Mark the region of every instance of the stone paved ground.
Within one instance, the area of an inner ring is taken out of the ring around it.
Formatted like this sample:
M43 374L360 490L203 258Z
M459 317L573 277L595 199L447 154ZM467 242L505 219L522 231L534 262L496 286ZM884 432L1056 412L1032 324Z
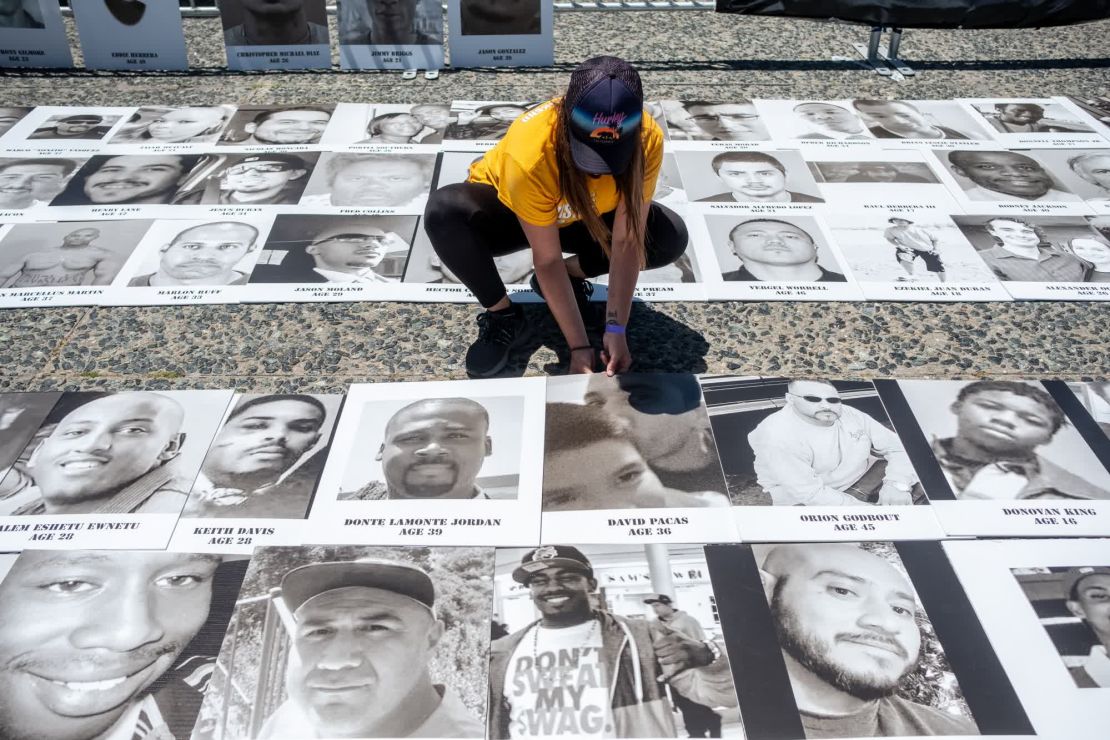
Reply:
M890 82L848 59L851 41L865 38L860 27L798 21L719 16L709 12L577 12L556 16L556 66L550 69L445 71L438 81L401 81L398 74L330 72L227 74L217 20L187 20L193 74L0 73L0 104L77 104L104 105L208 103L410 102L461 99L539 99L557 93L577 61L600 52L623 56L641 68L648 98L825 97L936 97L1108 93L1108 22L1041 31L909 32L901 52L922 74L901 83ZM337 390L351 382L464 378L460 359L473 334L473 306L395 303L0 310L0 390L142 387ZM867 302L848 304L769 303L659 304L637 306L629 336L638 370L746 374L804 374L913 377L999 375L1090 377L1110 373L1106 337L1110 306L1089 303L905 304ZM559 373L565 366L565 346L544 307L528 307L543 329L539 340L513 360L509 372L519 374Z

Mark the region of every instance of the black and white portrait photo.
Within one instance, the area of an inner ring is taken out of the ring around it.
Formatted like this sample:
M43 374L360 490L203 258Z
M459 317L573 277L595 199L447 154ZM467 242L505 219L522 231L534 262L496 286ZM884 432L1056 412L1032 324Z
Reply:
M1066 188L1104 213L1110 213L1110 148L1092 149L1068 148L1036 150L1036 155Z
M317 152L297 153L272 153L241 155L208 156L172 202L181 205L295 205L303 194L318 156Z
M229 399L229 391L155 391L92 392L66 392L47 416L26 450L25 487L0 503L0 516L149 513L178 515L182 508L202 458Z
M851 101L854 110L867 126L871 134L879 139L920 140L986 140L990 137L982 129L957 103L949 101L939 101L868 99L855 99Z
M935 155L948 170L966 200L974 202L1042 203L1069 202L1081 202L1082 198L1069 190L1053 172L1031 151L990 150L982 149L958 149L947 151L936 151Z
M1068 386L1087 412L1106 436L1110 438L1110 381L1102 379L1086 382L1069 382Z
M824 203L819 189L800 154L794 151L750 151L742 150L715 153L686 151L676 154L687 185L687 195L691 201L729 203Z
M26 140L49 140L57 143L69 141L98 141L103 139L121 118L119 114L102 112L95 109L86 111L61 113L50 116L32 132L26 136Z
M231 119L219 141L221 145L241 146L260 145L313 145L319 143L331 119L335 106L331 105L240 107Z
M43 29L42 11L39 4L40 0L1 0L0 5L0 29L21 29L32 30Z
M178 5L157 0L92 0L73 3L71 7L79 35L86 68L96 69L162 70L186 68L188 63L180 9Z
M308 284L318 283L396 283L402 279L409 256L410 248L419 219L415 216L344 216L279 214L276 218L268 239L249 280L251 284L262 283Z
M548 386L545 439L543 508L546 512L650 508L703 508L729 505L717 450L696 376L683 374L623 374L612 378L602 374L584 377L551 379Z
M795 139L819 141L832 140L867 141L874 138L868 127L853 107L850 100L823 101L801 100L760 100L758 104L764 124L774 132L777 139Z
M260 547L255 549L198 723L210 740L302 740L315 737L483 738L486 712L487 656L491 634L493 548L315 547Z
M425 230L422 226L417 230L404 278L404 283L427 284L461 284L460 280L440 259L434 250ZM503 282L507 285L527 285L534 271L534 267L531 250L521 250L504 255L494 257L494 263ZM443 154L444 162L451 156L464 153L449 152ZM466 157L472 157L472 153L465 153Z
M843 283L847 280L815 217L800 215L778 215L772 216L710 214L704 218L724 281L788 282L793 283Z
M737 699L702 545L603 545L575 547L561 544L524 549L497 549L494 585L494 640L490 652L490 706L487 737L492 739L612 737L616 738L745 737L736 709Z
M24 210L28 208L49 204L64 188L75 171L84 162L84 158L54 157L0 157L0 210Z
M0 688L5 698L0 711L0 735L7 740L71 740L78 738L190 737L246 568L246 560L228 560L219 555L150 551L28 550L21 554L0 585L0 661L6 668L0 674Z
M54 406L61 394L57 392L15 392L0 394L0 506L9 511L8 499L18 495L33 484L27 470L28 458L35 445L29 444L34 436L38 434L43 421ZM4 577L0 566L0 580Z
M255 46L327 45L329 41L325 0L218 0L223 26L224 43L228 47Z
M306 516L329 450L331 438L343 397L335 394L244 394L237 397L205 456L182 516L200 518L241 518L302 519Z
M965 237L976 249L981 260L1003 281L1048 283L1055 282L1101 282L1110 279L1110 254L1103 255L1102 244L1110 244L1082 217L1056 216L957 216L952 217ZM1106 268L1099 271L1098 264Z
M1107 651L1110 646L1110 565L1082 565L1071 567L1017 568L1011 570L1078 689L1110 688L1110 656Z
M232 105L170 108L172 107L144 107L135 112L111 139L110 143L117 144L145 143L150 144L206 144L216 142L235 110Z
M905 505L927 502L912 463L872 383L865 381L835 381L824 379L723 379L704 380L712 426L734 506L828 506Z
M327 152L322 157L299 205L308 206L373 208L400 208L422 213L429 195L436 154L408 154L341 152Z
M895 185L902 184L936 184L940 182L924 162L881 161L814 161L809 164L817 181L824 183L869 183Z
M767 670L768 680L775 681L785 672L802 733L784 732L776 737L847 738L915 736L973 736L981 734L963 693L968 687L958 679L937 627L930 619L897 548L888 543L758 545L733 549L734 554L752 553L767 601L771 629L781 651L781 663L766 655L766 666L740 665L740 671ZM765 616L755 622L735 621L728 612L722 614L726 636L733 630L742 641L765 640ZM989 642L974 643L975 634L969 630L958 648L969 644L990 656ZM746 567L720 577L735 582L751 573ZM781 704L768 702L767 714L781 708ZM936 555L941 555L938 545L926 543ZM767 721L762 717L753 717L761 726Z
M74 221L53 223L17 224L0 240L0 288L48 288L110 285L152 224L150 220L128 220L124 221Z
M451 115L454 120L447 128L444 136L445 140L499 140L507 131L512 122L536 105L535 103L510 101L478 102L454 101L451 110Z
M431 397L417 401L376 401L363 404L353 449L371 452L352 456L344 473L338 498L342 501L418 500L425 501L512 499L517 497L522 458L524 398L510 396L472 398L461 397Z
M338 27L340 45L383 45L388 46L439 45L443 43L442 4L436 0L350 0L339 4Z
M205 221L177 221L166 220L156 222L136 252L127 280L127 287L213 286L245 285L261 247L262 235L258 226L243 220Z
M977 101L972 104L972 109L979 113L991 129L1000 134L1051 134L1062 135L1091 133L1092 129L1088 124L1058 102L1040 99L1001 99L993 101Z
M0 137L2 137L14 126L30 113L34 109L30 107L2 106L0 109Z
M672 140L681 141L767 141L770 136L753 102L745 98L731 102L689 101L665 100L660 102L665 120L665 129Z
M171 154L128 154L124 155L99 155L91 157L71 179L62 192L51 202L51 206L143 205L172 203L178 191L201 160L199 155Z
M459 0L462 36L511 35L535 35L541 33L541 0Z
M1110 475L1044 387L1031 381L985 379L975 381L913 380L897 381L922 432L931 444L932 454L955 498L962 501L1063 499L1077 501L1110 499Z

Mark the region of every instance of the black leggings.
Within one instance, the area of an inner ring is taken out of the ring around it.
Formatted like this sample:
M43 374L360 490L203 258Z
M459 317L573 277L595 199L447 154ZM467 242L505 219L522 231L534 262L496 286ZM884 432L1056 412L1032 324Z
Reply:
M490 307L506 296L506 288L494 264L494 257L528 249L529 244L516 215L498 199L496 189L490 185L465 182L445 186L431 193L425 213L425 229L442 263L472 291L484 307ZM646 248L646 269L658 268L676 261L685 251L688 241L687 229L679 216L670 209L653 202L648 213L645 238ZM580 220L558 229L562 252L578 255L580 267L588 278L609 273L609 260ZM612 229L615 212L601 214L606 224Z

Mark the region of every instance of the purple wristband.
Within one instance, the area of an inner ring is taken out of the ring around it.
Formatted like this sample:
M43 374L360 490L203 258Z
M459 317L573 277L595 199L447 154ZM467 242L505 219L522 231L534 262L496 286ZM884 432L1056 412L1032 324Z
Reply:
M610 333L624 335L626 332L626 327L617 323L607 323L605 326L605 333Z

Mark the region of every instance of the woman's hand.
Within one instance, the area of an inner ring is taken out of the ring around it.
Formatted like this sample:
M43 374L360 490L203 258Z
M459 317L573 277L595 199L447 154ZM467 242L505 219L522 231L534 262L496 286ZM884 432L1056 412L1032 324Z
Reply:
M625 335L621 333L605 332L603 339L603 349L601 353L602 360L605 365L605 372L609 377L629 370L632 360Z
M571 351L568 374L592 374L594 371L596 356L593 347L583 347Z

